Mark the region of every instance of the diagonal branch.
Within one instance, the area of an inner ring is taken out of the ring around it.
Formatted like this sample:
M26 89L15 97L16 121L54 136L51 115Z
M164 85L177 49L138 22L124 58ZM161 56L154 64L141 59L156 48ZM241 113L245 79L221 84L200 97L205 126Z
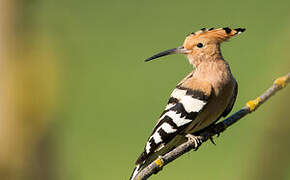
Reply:
M256 109L279 90L285 87L290 81L290 72L288 74L279 78L275 80L274 84L269 88L260 96L253 100L247 102L245 107L244 107L229 117L210 128L206 129L196 137L203 143L210 139L215 135L218 135L239 120ZM188 152L196 147L194 140L190 139L189 140L163 156L161 156L146 167L137 175L136 180L144 180L148 178L153 174L158 173L164 166L178 158L180 156Z

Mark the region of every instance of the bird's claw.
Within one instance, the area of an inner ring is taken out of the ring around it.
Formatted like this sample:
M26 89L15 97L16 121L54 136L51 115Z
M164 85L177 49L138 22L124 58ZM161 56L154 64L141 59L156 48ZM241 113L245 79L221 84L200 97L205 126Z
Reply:
M212 125L213 126L209 126L208 129L211 133L209 134L216 134L217 137L219 137L221 133L222 132L223 132L225 128L224 127ZM214 141L213 136L215 135L213 135L209 137L209 139L212 143L212 144L216 145L216 143Z
M213 136L212 136L209 138L212 144L216 145L216 143L214 141Z
M191 134L187 134L186 136L188 139L189 140L193 141L194 142L194 146L193 150L196 151L197 151L200 146L202 143L202 142L198 137Z
M221 133L219 132L215 135L217 135L217 137L219 137Z

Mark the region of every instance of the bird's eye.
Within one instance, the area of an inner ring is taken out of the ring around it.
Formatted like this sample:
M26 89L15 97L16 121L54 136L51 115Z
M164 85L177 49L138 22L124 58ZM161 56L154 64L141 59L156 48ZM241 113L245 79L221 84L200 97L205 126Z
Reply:
M198 43L197 46L198 48L202 48L203 46L203 44L202 43Z

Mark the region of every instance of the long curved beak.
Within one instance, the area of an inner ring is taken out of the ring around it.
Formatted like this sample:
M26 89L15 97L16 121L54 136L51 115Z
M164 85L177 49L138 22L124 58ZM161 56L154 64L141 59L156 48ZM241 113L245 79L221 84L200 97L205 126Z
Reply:
M186 54L188 53L188 49L187 51L183 46L182 46L172 49L167 50L154 55L146 59L145 62L151 61L151 60L159 58L163 56L174 54Z

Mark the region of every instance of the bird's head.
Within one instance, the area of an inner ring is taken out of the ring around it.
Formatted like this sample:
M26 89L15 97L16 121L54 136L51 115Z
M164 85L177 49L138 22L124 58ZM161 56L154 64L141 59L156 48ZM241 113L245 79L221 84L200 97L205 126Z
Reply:
M182 46L172 49L167 50L157 54L145 60L145 61L149 61L160 57L172 54L186 54L191 64L195 65L197 63L202 59L208 59L221 56L220 49L220 44L223 42L228 40L228 39L245 31L245 29L243 28L231 29L227 27L226 28L212 29L214 28L208 29L204 28L187 36Z

